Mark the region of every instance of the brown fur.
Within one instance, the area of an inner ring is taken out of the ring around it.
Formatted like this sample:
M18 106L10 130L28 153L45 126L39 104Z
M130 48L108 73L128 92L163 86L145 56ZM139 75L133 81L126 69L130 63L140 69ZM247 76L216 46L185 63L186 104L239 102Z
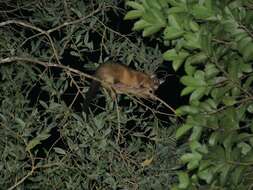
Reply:
M129 93L145 98L151 98L149 94L153 94L160 84L159 80L145 73L135 70L123 65L119 64L107 63L108 64L103 64L96 69L95 77L104 82L104 87L108 88L113 99L115 99L115 93ZM86 96L86 99L84 103L84 110L88 116L89 113L89 105L94 98L97 91L99 89L100 83L99 81L93 80L90 88ZM105 85L108 84L109 86Z
M159 84L158 80L153 78L149 75L145 73L138 71L132 69L126 66L119 64L114 64L110 63L112 64L104 64L99 67L96 72L96 77L103 81L112 85L116 84L120 84L125 86L128 88L134 88L138 89L141 88L147 90L151 93L155 93L153 92L158 88Z

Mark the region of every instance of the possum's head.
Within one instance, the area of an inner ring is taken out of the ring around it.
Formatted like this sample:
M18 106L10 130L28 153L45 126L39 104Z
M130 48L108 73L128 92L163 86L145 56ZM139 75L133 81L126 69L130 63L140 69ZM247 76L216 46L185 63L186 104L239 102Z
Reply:
M159 85L163 83L165 81L158 79L156 75L152 75L147 77L142 81L141 86L142 88L146 89L149 93L154 94L154 92L158 89Z

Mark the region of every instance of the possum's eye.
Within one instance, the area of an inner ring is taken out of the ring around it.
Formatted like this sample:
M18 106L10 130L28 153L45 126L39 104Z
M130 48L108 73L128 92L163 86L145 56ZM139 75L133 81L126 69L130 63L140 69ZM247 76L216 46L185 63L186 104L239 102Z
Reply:
M149 89L149 93L153 94L153 89Z

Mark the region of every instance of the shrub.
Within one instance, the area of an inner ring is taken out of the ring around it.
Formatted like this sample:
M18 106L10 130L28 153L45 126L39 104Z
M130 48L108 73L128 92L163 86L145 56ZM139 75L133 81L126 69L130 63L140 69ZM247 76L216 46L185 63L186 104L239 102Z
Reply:
M175 138L179 139L187 135L190 152L185 152L181 159L182 163L187 165L187 169L178 173L179 183L172 189L252 189L253 142L252 133L252 68L253 54L252 1L235 0L215 1L208 0L204 1L198 0L189 1L179 0L160 0L156 1L148 0L138 1L127 1L127 5L133 9L126 14L125 19L137 19L132 30L138 31L142 30L142 37L154 35L168 46L168 50L163 55L164 60L170 61L175 71L183 66L185 73L180 79L185 86L180 95L184 96L189 95L189 104L176 109L177 115L185 117L185 121L177 130Z
M108 60L123 62L125 65L133 64L137 69L152 73L162 63L162 55L159 48L146 46L142 39L133 34L126 35L124 29L117 26L121 21L124 11L119 7L122 2L111 0L87 1L77 0L65 1L0 1L0 7L6 7L0 13L1 22L0 27L0 148L1 155L0 162L0 189L146 189L165 189L175 181L175 172L170 168L177 167L178 161L175 140L172 136L175 131L175 125L168 127L154 114L150 110L148 106L137 100L127 96L120 96L116 105L109 97L99 95L93 103L101 106L94 106L93 117L87 118L81 107L85 95L88 88L90 73L100 64Z

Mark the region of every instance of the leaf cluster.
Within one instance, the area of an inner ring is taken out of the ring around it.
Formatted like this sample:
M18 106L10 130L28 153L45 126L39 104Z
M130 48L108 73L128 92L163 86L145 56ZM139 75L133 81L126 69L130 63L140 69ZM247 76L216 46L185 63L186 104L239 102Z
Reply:
M94 69L101 63L108 60L118 61L128 65L133 64L137 69L152 73L156 70L162 61L162 55L158 47L147 47L142 39L133 34L129 35L122 34L111 26L112 19L111 15L123 15L124 11L118 6L119 1L110 0L88 1L75 0L71 1L35 1L31 0L21 1L11 1L0 2L7 8L0 12L1 21L0 26L0 147L1 156L0 161L0 181L1 189L163 189L175 182L175 173L171 168L177 166L178 160L175 139L172 135L175 131L174 126L168 127L154 115L149 112L145 104L138 104L138 100L133 101L131 97L121 96L120 100L125 100L128 106L113 103L111 99L104 94L103 97L106 102L105 108L96 106L93 117L88 118L82 111L77 111L76 105L81 105L89 83L87 73L81 72L87 69Z
M176 135L177 140L189 134L188 141L190 151L181 156L181 160L187 167L186 171L179 172L178 184L172 189L252 189L253 142L252 133L252 102L253 98L252 83L252 68L253 54L252 1L235 0L217 1L205 0L207 1L195 0L191 1L179 0L152 1L145 0L141 1L128 1L127 5L133 9L126 14L125 19L136 19L134 30L143 30L143 36L149 36L159 32L168 48L163 54L164 60L169 61L176 72L182 66L186 74L180 78L185 87L181 92L181 96L189 95L189 104L182 106L176 110L177 114L186 118L185 123L178 128ZM159 27L151 19L157 20ZM149 33L151 27L157 28ZM147 18L147 14L153 18Z

